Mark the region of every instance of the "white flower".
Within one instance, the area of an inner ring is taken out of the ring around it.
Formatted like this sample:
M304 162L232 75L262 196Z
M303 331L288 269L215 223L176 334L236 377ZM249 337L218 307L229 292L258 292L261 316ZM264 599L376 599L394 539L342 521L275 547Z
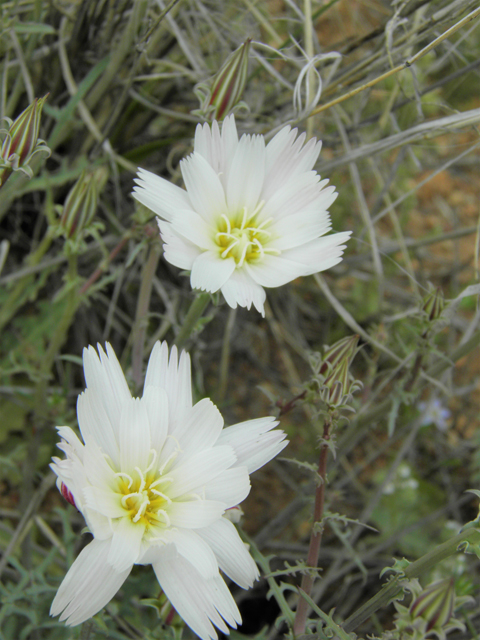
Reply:
M225 633L241 621L238 609L218 569L245 589L258 577L257 568L233 525L224 514L245 499L250 489L249 474L267 462L286 446L284 432L272 429L278 424L270 416L224 428L221 414L209 398L192 405L190 358L184 351L177 363L177 351L174 346L168 359L168 345L157 343L150 356L142 398L132 398L119 363L109 343L106 354L99 346L100 358L92 347L84 350L84 369L87 388L78 398L78 421L84 445L69 427L59 427L65 459L54 458L51 467L58 477L57 483L64 496L75 504L84 516L93 538L76 559L62 583L52 604L50 615L58 615L70 625L77 625L95 614L110 601L128 576L134 564L152 564L161 587L175 609L196 634L205 639L217 637L213 624Z
M324 236L332 227L327 209L337 197L334 186L326 187L328 180L320 181L320 176L312 169L321 150L321 143L312 139L305 144L305 133L297 137L297 130L286 126L266 145L264 137L260 135L238 137L234 117L230 116L224 120L221 133L218 124L197 126L193 153L180 163L186 191L143 169L139 170L133 196L159 216L160 231L165 244L165 258L173 265L190 271L192 288L212 292L221 291L227 303L234 309L237 305L249 308L253 304L259 312L264 313L265 287L278 287L296 278L325 270L340 262L350 231Z

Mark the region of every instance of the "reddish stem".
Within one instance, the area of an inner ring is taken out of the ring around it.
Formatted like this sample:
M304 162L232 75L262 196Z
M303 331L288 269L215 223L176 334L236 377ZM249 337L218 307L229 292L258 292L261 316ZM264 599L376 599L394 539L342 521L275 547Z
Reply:
M315 500L312 531L307 559L307 566L316 569L318 564L318 560L323 531L321 528L315 530L315 524L321 522L323 515L325 496L326 472L327 467L328 445L325 441L321 446L318 469L318 471L321 481L316 491ZM305 629L309 605L304 598L300 598L295 617L293 628L294 635L297 636L305 633ZM315 575L313 574L307 574L302 577L301 588L309 597L315 580ZM323 438L326 442L330 437L331 421L327 418L324 423Z

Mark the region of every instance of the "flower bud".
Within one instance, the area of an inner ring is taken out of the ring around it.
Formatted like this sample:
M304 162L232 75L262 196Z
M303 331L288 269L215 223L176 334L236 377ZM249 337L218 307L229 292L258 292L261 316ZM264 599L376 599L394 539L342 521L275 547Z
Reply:
M61 486L61 493L64 498L72 505L76 508L77 508L73 495L65 484L62 481Z
M446 625L450 619L453 613L455 599L454 580L452 578L434 582L421 592L412 604L410 608L410 613L413 618L422 618L426 623L426 631L428 632L434 629L440 629Z
M41 112L48 94L41 98L37 98L13 121L9 118L5 118L9 125L9 130L0 130L6 134L0 150L0 187L4 184L12 172L21 170L31 178L33 174L29 165L30 161L37 152L43 151L50 155L50 150L43 140L38 138Z
M240 100L243 94L246 84L248 68L248 57L251 39L249 38L231 54L217 73L214 79L210 99L208 106L213 107L212 114L214 119L220 120L231 111Z
M429 321L432 322L438 319L441 315L445 307L445 301L444 297L443 292L440 288L435 289L437 290L432 290L426 297L423 303L422 309L426 314Z
M323 357L319 372L322 375L328 375L328 372L336 368L339 363L343 360L345 360L349 366L355 355L359 336L357 335L353 335L342 339L337 342L331 347L327 349Z
M95 174L86 174L84 170L79 178L68 194L64 205L60 223L67 238L78 238L82 232L91 222L96 212L98 200L98 192Z

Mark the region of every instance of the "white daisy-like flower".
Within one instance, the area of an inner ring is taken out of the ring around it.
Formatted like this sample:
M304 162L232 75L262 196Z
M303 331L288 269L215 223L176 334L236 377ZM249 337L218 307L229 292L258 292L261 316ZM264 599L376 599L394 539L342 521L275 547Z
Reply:
M77 625L94 615L110 601L126 579L134 564L151 564L162 589L177 612L198 636L205 640L217 637L213 624L224 633L241 622L239 611L221 575L220 570L243 588L249 588L258 576L257 567L225 512L243 501L250 491L249 474L270 460L286 446L285 433L273 429L278 423L270 416L224 428L221 413L208 398L192 404L190 358L184 351L178 360L175 346L168 357L167 343L156 343L150 358L142 398L132 398L119 363L110 345L96 353L92 346L84 350L84 369L87 388L78 398L77 413L83 444L69 427L58 427L65 459L54 458L51 467L58 477L57 484L61 492L84 516L93 539L83 550L70 568L53 601L50 613L70 625Z
M159 216L159 224L167 261L182 269L189 270L192 288L213 293L220 290L229 306L254 307L264 315L265 287L278 287L296 278L325 270L340 262L350 231L325 236L332 229L328 209L337 196L334 186L327 187L328 180L322 180L313 167L320 152L321 143L312 138L305 144L305 133L297 137L298 130L285 126L267 145L262 135L244 135L238 139L234 116L224 119L221 132L217 122L197 126L193 153L180 163L186 191L143 169L139 169L133 196Z

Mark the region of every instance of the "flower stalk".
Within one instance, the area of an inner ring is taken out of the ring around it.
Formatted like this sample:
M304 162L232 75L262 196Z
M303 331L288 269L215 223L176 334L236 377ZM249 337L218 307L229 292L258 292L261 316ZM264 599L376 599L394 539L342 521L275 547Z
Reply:
M318 471L320 482L316 489L312 531L307 558L307 566L316 569L317 566L323 531L321 523L323 517L325 498L325 488L327 473L327 460L329 447L328 442L330 438L330 432L332 425L331 419L327 418L324 423L323 432L323 442L320 453ZM301 596L297 609L293 626L294 636L304 634L309 606L305 599ZM313 572L302 576L301 589L308 597L311 593L315 578L315 573Z

